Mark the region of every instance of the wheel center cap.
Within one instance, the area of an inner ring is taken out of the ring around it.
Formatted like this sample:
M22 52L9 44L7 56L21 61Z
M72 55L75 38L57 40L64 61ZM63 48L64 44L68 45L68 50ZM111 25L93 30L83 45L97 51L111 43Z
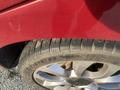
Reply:
M81 79L75 78L71 78L67 80L67 82L74 86L78 86L82 85L80 86L84 85L88 85L93 82L92 81L92 80L84 78L79 78Z

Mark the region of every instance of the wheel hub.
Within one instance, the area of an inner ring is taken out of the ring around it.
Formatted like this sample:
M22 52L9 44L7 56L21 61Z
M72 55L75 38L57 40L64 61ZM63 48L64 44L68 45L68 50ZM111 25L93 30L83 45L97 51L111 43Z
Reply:
M79 78L81 79L77 78L71 78L66 81L71 84L73 86L81 86L88 85L92 83L92 80L84 78Z
M41 85L50 89L55 90L71 90L71 87L74 90L82 89L89 90L100 90L98 89L102 88L102 90L109 90L120 89L120 73L114 76L114 74L120 70L120 67L118 66L106 63L101 63L104 65L100 68L101 67L97 68L98 63L94 62L76 61L70 61L72 62L68 62L68 64L64 63L65 62L59 63L60 62L51 64L38 68L33 74L34 81ZM94 67L96 70L91 70L92 65L94 65ZM69 66L64 66L67 65Z

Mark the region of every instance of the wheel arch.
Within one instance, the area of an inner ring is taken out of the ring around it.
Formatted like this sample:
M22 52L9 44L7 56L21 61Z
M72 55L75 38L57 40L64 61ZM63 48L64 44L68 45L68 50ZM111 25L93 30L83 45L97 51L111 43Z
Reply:
M9 69L15 67L17 65L18 61L18 59L24 47L28 41L24 41L22 42L16 43L5 46L1 48L0 49L0 65L2 65L4 67Z

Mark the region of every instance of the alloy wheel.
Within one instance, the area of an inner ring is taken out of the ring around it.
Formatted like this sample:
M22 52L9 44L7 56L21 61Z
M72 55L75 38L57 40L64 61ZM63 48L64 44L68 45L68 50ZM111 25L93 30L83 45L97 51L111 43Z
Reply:
M56 90L119 90L120 88L120 66L115 65L108 63L100 62L82 61L60 61L62 62L53 63L37 68L33 74L33 77L34 81L40 85L45 87L49 89Z

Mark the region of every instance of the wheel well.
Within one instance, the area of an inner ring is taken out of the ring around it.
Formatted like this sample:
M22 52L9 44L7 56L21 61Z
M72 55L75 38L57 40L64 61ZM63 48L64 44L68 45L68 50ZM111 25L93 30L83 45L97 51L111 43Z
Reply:
M18 59L23 49L27 42L26 40L25 42L21 42L9 45L2 48L0 48L0 65L1 65L6 68L12 68L16 66L18 62Z

